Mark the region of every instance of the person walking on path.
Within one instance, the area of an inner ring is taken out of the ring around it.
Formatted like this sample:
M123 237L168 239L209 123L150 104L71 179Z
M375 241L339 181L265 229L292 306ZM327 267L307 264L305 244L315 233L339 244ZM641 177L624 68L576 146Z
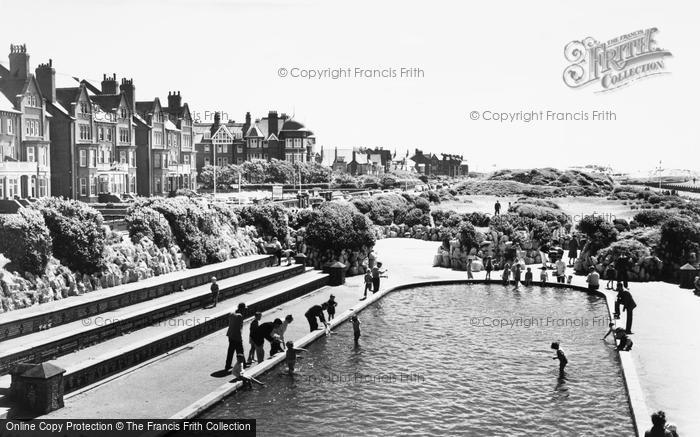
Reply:
M587 277L586 278L586 283L587 281L589 291L597 291L599 288L600 275L599 274L592 265L589 269L589 273Z
M259 325L259 321L261 320L262 314L261 312L255 312L254 319L251 323L249 327L249 344L250 348L247 361L247 365L251 365L254 358L255 352L255 345L254 341L255 335Z
M497 200L494 206L494 215L496 216L500 215L501 205L499 201Z
M617 272L617 280L623 283L625 289L629 289L628 282L628 276L629 258L623 254L615 261L615 268Z
M365 273L364 278L364 294L362 298L359 300L365 300L367 296L367 292L372 290L373 285L372 276L372 271L368 269Z
M561 257L555 264L555 270L556 268L555 274L557 278L557 282L560 283L565 283L566 273L566 264Z
M569 262L569 267L573 267L578 255L579 246L578 241L575 236L572 235L568 248L569 250L568 254Z
M381 262L377 262L375 266L372 269L372 274L373 292L375 293L379 291L380 285L380 279L382 274L386 272L386 270L382 270L381 267L382 267L382 263Z
M220 289L217 283L217 278L213 276L211 278L211 284L210 288L211 294L212 308L216 307L218 303Z
M324 317L323 311L327 309L327 303L325 302L320 305L314 305L304 314L309 324L310 332L312 332L318 329L318 324L317 319L320 319L326 329L328 325Z
M225 366L225 370L231 369L233 358L235 354L239 354L244 355L243 343L242 339L243 315L246 308L245 303L239 303L235 312L230 315L229 322L229 326L226 334L229 341Z
M493 264L492 259L489 255L486 259L484 267L486 272L485 280L491 280L491 273L493 269Z

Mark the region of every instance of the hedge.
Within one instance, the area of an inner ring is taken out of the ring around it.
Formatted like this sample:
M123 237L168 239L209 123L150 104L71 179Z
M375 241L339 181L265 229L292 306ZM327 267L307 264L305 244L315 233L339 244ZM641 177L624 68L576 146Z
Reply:
M17 214L4 216L0 214L0 252L7 257L20 272L28 272L40 276L44 271L52 254L52 240L49 230L41 213L35 210L27 208L21 208Z

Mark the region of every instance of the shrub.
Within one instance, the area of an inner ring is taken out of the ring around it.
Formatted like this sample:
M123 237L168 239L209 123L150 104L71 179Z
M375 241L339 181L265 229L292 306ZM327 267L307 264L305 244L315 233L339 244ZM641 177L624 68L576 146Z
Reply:
M392 224L394 217L394 212L390 205L382 202L374 202L370 211L369 216L370 220L375 224L380 225L388 225Z
M562 224L564 224L569 220L566 214L559 210L548 206L542 206L529 203L522 203L516 202L509 207L509 212L517 214L522 217L527 217L540 220L545 222L554 220Z
M616 228L618 232L622 232L627 231L631 228L629 224L626 220L622 219L614 219L613 222L614 227Z
M431 212L431 216L433 217L434 224L437 226L446 225L446 223L450 217L459 215L458 213L452 210L436 210Z
M581 219L577 225L577 229L588 237L588 243L592 254L603 248L609 245L617 239L618 232L613 225L602 217L597 215L587 215Z
M275 204L264 204L262 205L246 206L240 209L240 224L244 226L255 226L261 236L277 237L281 241L286 241L288 234L288 219L285 207Z
M414 208L407 212L405 218L404 223L409 226L422 225L426 225L426 226L430 224L430 216L422 211L422 209Z
M38 201L37 205L51 234L53 253L64 265L75 271L91 274L100 270L103 266L105 241L105 232L101 213L81 202L54 198L48 198Z
M385 189L392 188L397 184L397 180L394 176L388 175L383 177L380 181L380 183L381 187Z
M698 254L700 247L700 227L686 218L682 217L674 217L664 222L661 226L661 233L659 246L664 256L664 261L669 260L675 263L680 264L685 263L692 252Z
M459 226L457 234L458 239L463 249L470 250L471 248L478 247L479 242L477 240L477 233L474 227L471 223L467 222L462 222Z
M306 242L312 247L323 250L329 249L336 250L345 249L354 250L364 247L372 247L376 240L372 229L372 225L368 218L354 209L350 204L339 202L325 202L317 210L313 211L306 229Z
M0 252L7 257L20 272L28 272L40 276L44 271L51 255L52 240L44 219L41 213L35 210L27 208L21 208L17 214L4 216L0 214Z
M312 210L308 209L299 209L290 214L289 221L289 226L293 229L297 230L308 225L312 216Z
M473 212L465 215L466 219L475 226L480 227L486 227L490 225L491 217L487 214L479 212Z
M634 221L638 223L641 226L654 226L662 224L665 221L675 216L671 213L666 211L648 210L644 210L634 215Z
M419 197L415 199L414 206L416 208L427 214L430 213L430 205L429 201L424 198L420 197Z
M170 226L163 214L149 207L130 208L125 219L128 229L130 237L135 243L139 242L143 237L147 237L159 247L168 247L172 245L174 241Z
M634 263L650 255L649 249L642 243L634 239L625 239L612 243L609 247L599 250L598 253L599 258L604 259L610 256L614 261L625 254Z

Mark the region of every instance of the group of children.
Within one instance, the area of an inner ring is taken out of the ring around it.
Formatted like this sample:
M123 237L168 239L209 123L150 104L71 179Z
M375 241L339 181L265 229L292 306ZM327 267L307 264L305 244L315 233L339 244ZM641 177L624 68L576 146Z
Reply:
M532 285L534 280L534 274L531 267L525 267L524 276L523 273L523 264L519 262L514 262L513 264L505 263L501 277L503 285L508 285L512 279L516 288L518 288L521 283L527 286ZM484 264L486 274L485 279L490 281L491 277L491 273L494 269L492 258L487 257ZM541 283L543 284L549 281L549 275L547 271L547 266L540 267L541 271L539 277Z

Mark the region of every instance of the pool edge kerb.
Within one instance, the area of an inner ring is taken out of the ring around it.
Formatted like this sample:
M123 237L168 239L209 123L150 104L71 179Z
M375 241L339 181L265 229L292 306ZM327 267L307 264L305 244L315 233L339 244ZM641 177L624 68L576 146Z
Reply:
M643 421L648 417L648 411L639 379L630 352L618 353L630 409L636 437L641 436L645 427ZM373 303L390 293L410 288L439 285L476 284L502 284L501 280L469 279L465 280L454 279L450 280L432 280L404 283L373 294L365 300L361 301L332 320L329 324L333 329L346 321L354 314L358 313ZM242 388L242 382L228 383L222 385L208 395L199 399L169 418L175 420L185 420L194 418L212 407L226 397ZM613 320L607 295L600 291L591 292L585 287L554 282L538 283L532 285L556 288L567 288L599 296L604 299L610 320ZM279 353L245 372L254 377L265 373L284 361L285 353ZM325 335L325 330L316 330L294 341L296 347L305 347ZM166 436L167 432L148 434L149 437Z

